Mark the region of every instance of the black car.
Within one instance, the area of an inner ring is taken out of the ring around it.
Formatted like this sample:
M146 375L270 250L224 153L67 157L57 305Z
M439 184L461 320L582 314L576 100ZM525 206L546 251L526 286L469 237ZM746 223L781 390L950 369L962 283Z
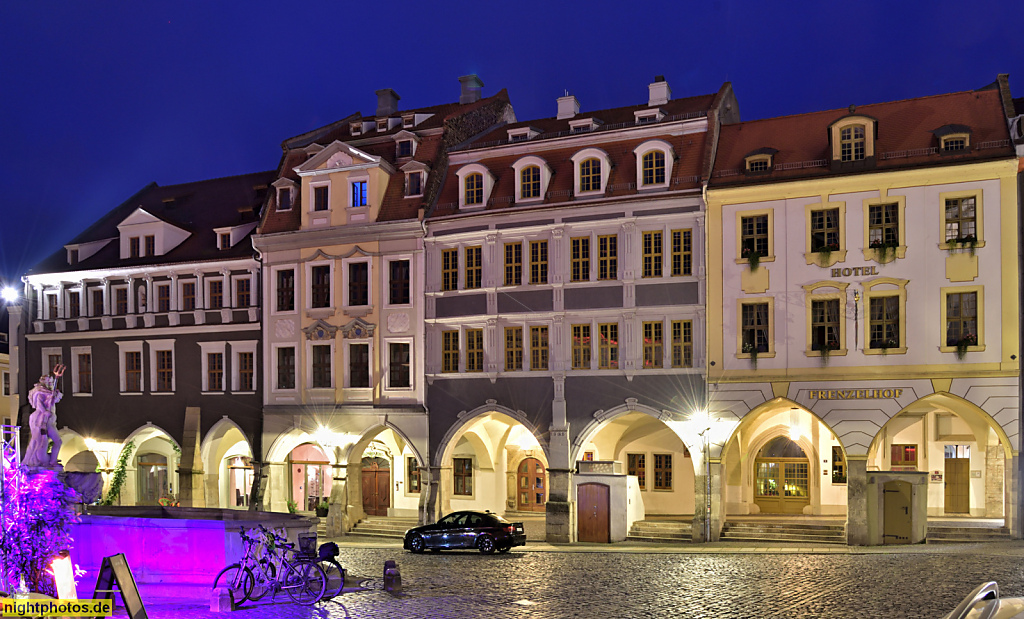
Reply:
M418 554L427 549L437 550L446 549L478 549L485 554L490 554L496 551L503 553L508 552L512 547L525 545L526 539L523 523L512 523L491 512L461 511L447 515L435 523L414 528L407 531L404 540L404 548Z

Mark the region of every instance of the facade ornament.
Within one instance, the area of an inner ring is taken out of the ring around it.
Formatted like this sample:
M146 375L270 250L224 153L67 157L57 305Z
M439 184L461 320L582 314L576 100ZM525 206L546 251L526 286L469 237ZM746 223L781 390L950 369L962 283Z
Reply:
M355 318L341 328L342 337L346 339L363 339L373 336L376 326L366 322L360 318Z
M333 339L339 328L328 323L322 320L317 320L312 324L302 329L306 336L307 340L314 341L323 341Z

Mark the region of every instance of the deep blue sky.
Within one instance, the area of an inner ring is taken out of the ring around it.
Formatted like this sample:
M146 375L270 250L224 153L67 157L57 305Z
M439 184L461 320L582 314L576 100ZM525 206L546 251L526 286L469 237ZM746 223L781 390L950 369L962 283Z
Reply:
M472 1L279 3L194 0L128 2L35 0L0 4L0 168L5 186L0 198L0 281L15 278L150 181L163 185L276 168L282 140L358 111L373 114L376 88L394 87L403 109L454 101L458 95L458 76L475 72L485 81L485 96L507 87L519 119L554 116L556 98L567 90L579 98L584 111L645 102L647 85L657 73L665 75L676 97L713 92L726 80L733 82L745 120L977 88L993 81L999 72L1010 72L1013 94L1024 97L1024 40L1020 37L1021 5L1017 0L832 2L711 0L699 2L567 2L556 0L505 3Z

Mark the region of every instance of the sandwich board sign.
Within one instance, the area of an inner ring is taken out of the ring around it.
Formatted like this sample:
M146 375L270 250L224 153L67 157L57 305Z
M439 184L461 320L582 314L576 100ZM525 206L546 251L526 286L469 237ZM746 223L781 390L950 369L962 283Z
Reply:
M124 554L120 553L103 559L97 578L97 584L93 595L94 599L113 599L115 590L113 586L116 584L129 617L133 619L149 619L145 609L135 581L127 562Z

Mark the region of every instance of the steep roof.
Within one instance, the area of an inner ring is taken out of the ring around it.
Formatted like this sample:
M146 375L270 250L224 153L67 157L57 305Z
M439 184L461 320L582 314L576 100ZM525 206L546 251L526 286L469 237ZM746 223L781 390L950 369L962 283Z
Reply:
M1013 154L999 93L996 89L938 95L899 101L858 106L854 109L840 109L723 125L710 186L718 187L890 170L985 160L1009 156ZM832 124L851 113L876 119L875 163L873 167L844 170L832 170L829 129ZM971 129L971 148L961 154L940 153L935 131L950 125L965 125ZM762 148L776 149L773 168L769 173L745 174L745 157Z
M214 229L255 223L269 182L274 180L275 172L268 171L161 187L153 182L107 213L67 244L81 244L115 238L95 254L72 265L67 264L67 251L62 248L35 266L28 274L65 272L140 265L174 263L250 257L254 251L248 240L241 240L225 251L218 249ZM121 259L117 239L119 235L118 225L139 208L168 223L191 233L187 239L164 255Z

